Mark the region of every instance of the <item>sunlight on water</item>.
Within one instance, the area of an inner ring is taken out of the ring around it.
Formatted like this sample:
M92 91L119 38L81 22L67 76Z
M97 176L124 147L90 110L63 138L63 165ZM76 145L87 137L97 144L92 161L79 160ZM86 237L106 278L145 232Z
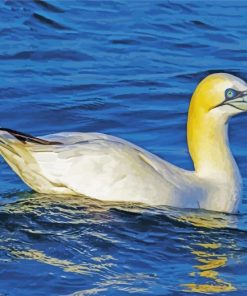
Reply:
M74 225L73 227L92 224L105 224L109 226L120 218L111 214L116 212L122 215L133 215L131 223L139 228L145 220L137 222L139 215L147 215L148 223L150 216L155 224L161 219L169 219L170 223L182 223L184 227L195 227L196 232L189 230L192 236L187 238L183 236L183 244L189 251L193 270L188 272L179 285L181 291L202 293L218 293L237 290L236 286L223 275L221 269L228 265L229 260L236 260L233 250L237 248L237 243L232 237L223 242L215 236L217 232L211 237L209 233L215 230L223 231L222 235L228 229L237 229L238 216L212 213L205 211L188 211L164 208L151 208L141 205L118 203L106 203L85 198L79 199L75 196L56 196L36 194L24 194L19 202L11 203L5 206L5 211L14 215L35 215L40 216L45 213L49 218L50 222L64 225L64 221L57 220L55 215L57 208L62 213L68 226ZM152 283L158 275L156 273L152 274L136 272L132 271L130 275L123 273L119 275L112 273L118 266L118 258L115 253L104 255L96 254L93 250L90 256L91 263L81 257L79 264L70 259L62 259L52 255L48 255L46 250L24 247L12 248L6 247L2 250L8 253L8 257L13 257L24 263L26 260L52 266L58 268L66 274L67 273L89 276L94 274L105 273L103 282L97 282L97 287L95 291L105 291L112 285L118 286L117 291L124 291L143 292L148 291L147 287L136 287L130 288L131 282L136 284L136 280ZM59 227L55 232L50 229L48 234L46 230L24 229L31 236L53 235L58 238L68 236L71 245L76 238L64 229ZM88 233L85 227L84 236L90 235L107 243L119 245L118 250L124 242L121 237L112 237L106 233L93 230ZM134 244L130 244L130 249L134 248ZM156 233L152 231L151 235Z
M220 268L226 266L229 259L223 249L221 243L208 242L208 237L202 237L206 240L198 242L193 241L189 243L189 248L194 260L198 262L199 264L193 266L197 271L190 272L189 276L193 278L191 283L182 284L181 287L187 287L183 290L187 292L208 293L216 293L232 291L236 290L236 287L231 283L223 279L220 273ZM193 213L192 214L186 213L178 217L177 216L178 221L182 221L204 229L236 227L237 218L231 215L227 216L220 213L208 213ZM202 229L200 232L204 232ZM232 240L230 244L233 244Z

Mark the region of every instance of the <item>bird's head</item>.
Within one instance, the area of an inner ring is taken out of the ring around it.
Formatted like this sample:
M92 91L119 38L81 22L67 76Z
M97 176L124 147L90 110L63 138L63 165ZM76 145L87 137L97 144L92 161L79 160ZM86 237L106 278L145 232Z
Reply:
M212 74L208 76L200 82L195 91L192 97L191 104L191 109L196 110L200 113L203 114L211 113L224 115L226 119L234 115L242 112L247 111L247 86L245 82L239 78L230 74L222 73L218 73L216 74Z
M207 174L216 171L217 166L220 167L218 163L224 163L226 155L227 154L222 152L228 150L226 141L227 139L227 122L229 118L237 114L247 111L247 86L244 81L232 75L223 73L209 75L199 83L192 97L189 109L187 128L187 137L189 149L196 170Z

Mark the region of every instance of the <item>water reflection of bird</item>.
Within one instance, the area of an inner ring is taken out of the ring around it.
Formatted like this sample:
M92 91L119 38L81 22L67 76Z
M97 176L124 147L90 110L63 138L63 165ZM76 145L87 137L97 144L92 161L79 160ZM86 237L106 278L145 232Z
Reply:
M194 267L194 271L188 274L191 281L181 285L182 289L186 291L206 294L211 293L219 293L233 291L237 289L231 282L227 281L221 273L221 268L227 266L229 258L233 252L230 251L236 247L236 242L230 239L225 242L223 238L213 235L215 234L214 229L218 229L235 228L236 226L237 220L235 216L228 216L221 214L212 213L209 215L205 213L191 213L187 212L177 216L177 220L182 221L186 223L200 228L201 235L197 234L195 238L191 237L188 241L190 241L189 246L190 251L197 263ZM212 237L208 232L208 228L213 233Z
M2 155L15 172L32 188L37 192L53 194L69 194L84 195L102 200L140 202L152 205L166 205L185 208L200 208L225 212L236 212L241 198L241 178L236 164L228 147L227 124L229 117L247 110L247 86L243 80L228 74L213 74L204 79L194 92L189 109L188 122L188 146L195 168L194 172L183 170L136 146L124 140L108 135L96 133L59 133L37 138L8 129L1 128L0 133L0 150Z
M179 267L179 272L183 274L177 287L180 291L199 292L203 294L232 291L236 290L235 282L224 273L236 259L237 242L232 234L233 230L237 230L238 216L221 213L203 211L171 209L164 207L155 208L132 204L103 202L83 197L83 210L78 198L74 196L35 194L20 194L20 201L5 205L2 210L14 219L18 217L28 217L28 221L33 216L41 218L31 220L39 223L23 224L20 230L33 239L44 237L56 240L61 236L65 241L69 239L72 244L77 242L80 250L81 244L78 238L90 237L90 242L101 240L103 246L107 242L121 249L122 241L117 230L113 236L108 232L112 225L116 226L128 222L124 217L129 217L127 213L132 212L131 218L136 229L142 228L144 224L148 225L157 243L154 229L150 224L150 215L157 231L161 233L167 229L166 227L175 229L176 225L181 226L176 234L175 240L181 238L181 243L176 246L190 264L183 268L183 261ZM37 248L36 243L24 245L17 243L13 249L13 244L6 242L5 234L0 241L0 249L6 251L10 257L38 262L59 268L65 272L70 272L84 276L111 270L107 278L117 284L117 274L113 272L116 259L111 252L99 254L97 249L93 248L88 253L90 260L82 255L80 264L71 258L62 259L54 253L50 253L48 249ZM132 278L143 277L151 277L150 273L136 273L132 272ZM20 223L17 218L16 227L17 234ZM163 221L157 230L157 221ZM160 247L164 245L164 240L160 240ZM174 236L169 242L174 244ZM133 245L129 244L130 250L132 252ZM104 227L99 231L99 224ZM155 278L150 278L152 285ZM145 258L149 252L144 256L144 261L150 257ZM105 275L102 280L105 284ZM4 223L8 224L8 218ZM90 224L90 231L87 230ZM99 284L102 285L101 279ZM132 239L128 242L132 243Z

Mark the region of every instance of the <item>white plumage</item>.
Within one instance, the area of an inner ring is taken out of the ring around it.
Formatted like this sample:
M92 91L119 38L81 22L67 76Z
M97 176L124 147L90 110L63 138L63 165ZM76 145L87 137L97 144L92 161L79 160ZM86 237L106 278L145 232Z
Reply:
M177 207L180 199L187 200L187 204L191 207L196 207L199 205L193 205L185 195L185 188L188 187L188 193L190 196L192 190L200 190L190 186L193 173L182 170L166 162L154 155L124 140L108 135L97 133L60 133L46 136L41 138L50 141L55 141L62 142L64 145L42 145L30 142L17 144L15 138L11 138L7 132L3 131L0 134L2 138L8 137L8 142L14 150L10 151L2 148L2 154L6 159L14 170L16 167L23 168L16 171L25 182L36 191L44 193L54 193L81 194L103 200L107 200L137 202L143 202L154 205L163 204L165 199L168 205L174 205L174 200L169 202L168 196L172 198L175 194L178 198ZM180 181L178 184L178 175Z
M6 129L0 129L0 150L2 155L17 174L32 188L38 192L52 194L69 194L82 195L106 201L117 201L140 202L152 205L164 205L187 208L200 208L228 212L237 212L241 194L241 179L236 164L227 149L225 155L227 166L222 165L221 159L217 165L216 172L220 171L222 166L222 177L213 174L208 170L190 172L177 167L167 162L135 145L113 136L97 133L59 133L37 138ZM233 76L225 74L218 74L206 79L202 83L208 83L207 79L215 79L215 83L218 88L217 92L222 91L222 96L216 100L212 100L212 106L216 110L207 110L210 119L220 117L219 121L241 111L233 106L233 99L230 104L224 104L225 81L230 85L226 87L236 88L239 93L244 91L245 83ZM214 143L216 153L218 145L227 145L227 139L224 140L225 135L221 135L223 140L219 139L219 143ZM212 168L208 164L211 160L209 152L205 153L205 167ZM221 80L224 81L224 86L221 91L219 85Z

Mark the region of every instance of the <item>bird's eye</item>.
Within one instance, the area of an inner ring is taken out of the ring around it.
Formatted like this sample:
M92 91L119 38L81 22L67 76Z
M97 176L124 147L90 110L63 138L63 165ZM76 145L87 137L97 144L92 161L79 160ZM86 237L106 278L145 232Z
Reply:
M237 91L233 89L228 89L225 91L225 95L226 99L230 99L234 98L237 94Z

